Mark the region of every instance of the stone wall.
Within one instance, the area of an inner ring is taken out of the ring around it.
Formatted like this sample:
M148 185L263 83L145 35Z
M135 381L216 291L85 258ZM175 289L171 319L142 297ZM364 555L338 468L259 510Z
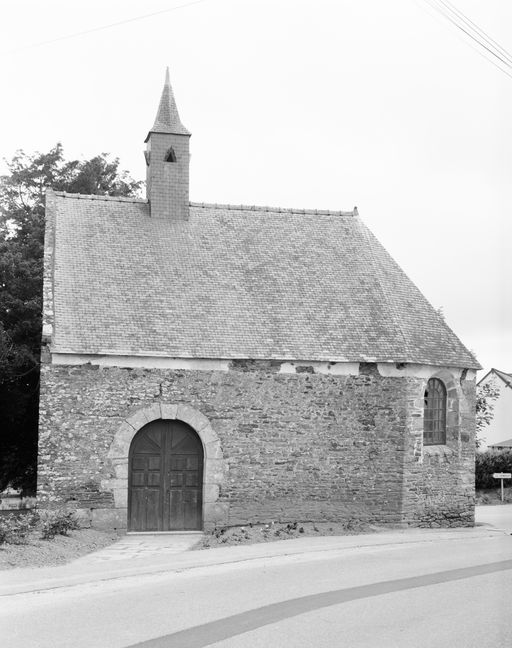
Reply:
M146 176L147 180L147 197L150 203L151 217L156 218L164 218L174 220L189 220L189 136L163 133L150 133L147 154L148 163ZM176 162L166 162L166 157L171 147L176 157Z
M154 405L187 405L206 417L220 443L224 467L215 496L220 518L206 520L206 526L278 520L283 521L359 520L388 523L444 523L447 515L429 517L430 507L442 502L448 507L450 496L455 496L459 513L467 520L472 499L469 486L472 476L470 461L474 446L470 409L453 434L445 452L449 452L449 461L438 461L418 447L418 426L423 420L413 408L421 401L425 381L407 376L382 377L375 365L361 365L359 375L321 375L304 369L294 374L279 373L280 362L232 362L229 371L207 371L44 365L42 372L38 490L40 506L72 506L92 515L94 520L119 527L126 525L126 508L115 499L116 468L111 451L116 435L129 418Z
M446 445L423 445L423 408L427 379L410 381L408 387L409 433L407 439L407 449L404 456L403 522L420 526L463 526L474 525L475 486L474 482L475 458L475 380L467 380L463 371L458 379L446 371L441 370L430 376L442 379L447 391Z

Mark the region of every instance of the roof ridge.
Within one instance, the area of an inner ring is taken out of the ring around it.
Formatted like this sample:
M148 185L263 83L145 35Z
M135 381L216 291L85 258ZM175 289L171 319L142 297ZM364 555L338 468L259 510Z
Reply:
M120 202L143 203L148 203L147 199L138 198L134 197L114 196L107 195L87 194L73 193L61 191L52 191L50 192L57 196L67 198L82 199L91 200L114 201Z
M190 206L198 208L221 209L237 211L256 211L280 213L292 213L318 215L349 216L354 216L358 214L356 206L352 211L330 210L311 209L299 208L292 208L274 207L270 206L222 204L216 203L190 202Z
M253 205L194 202L190 201L190 207L209 209L220 209L236 211L254 211L278 213L288 213L314 215L353 216L358 214L357 207L350 211L313 209L301 208L291 208L267 206ZM62 191L56 191L49 189L48 192L60 197L76 199L138 203L147 204L148 200L143 198L90 194L73 193Z

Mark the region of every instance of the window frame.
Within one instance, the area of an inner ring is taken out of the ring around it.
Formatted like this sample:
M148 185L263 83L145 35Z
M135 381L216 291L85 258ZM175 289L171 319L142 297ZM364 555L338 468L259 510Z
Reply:
M447 388L443 381L435 377L433 377L428 380L424 393L423 443L427 446L436 445L446 445L447 398Z

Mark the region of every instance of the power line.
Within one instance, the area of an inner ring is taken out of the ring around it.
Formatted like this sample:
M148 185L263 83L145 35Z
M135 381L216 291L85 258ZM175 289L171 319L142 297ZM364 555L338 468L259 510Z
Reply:
M490 63L500 71L512 79L512 74L511 74L505 70L498 64L493 60L487 56L479 49L469 42L467 42L468 46Z
M471 34L456 20L461 17L455 12L459 12L456 8L452 9L448 2L444 0L436 0L448 8L455 17L455 19L444 11L440 10L440 12L458 28L473 39L485 49L506 65L510 67L512 66L512 58L501 46L495 47L487 37L487 35L478 26L472 27L469 23L473 23L464 17L463 22L477 35ZM486 44L481 41L482 35ZM504 53L504 56L500 51L501 49ZM433 6L431 1L429 4ZM459 13L463 16L462 12ZM434 6L436 1L434 0Z
M505 49L492 39L472 21L463 14L450 3L446 0L425 0L426 4L435 10L461 31L480 47L476 48L469 42L468 43L471 47L502 72L512 79L512 58ZM494 59L486 55L483 50L491 54Z
M4 52L6 54L22 51L22 50L35 48L89 34L137 21L147 19L159 15L188 7L194 5L206 2L209 0L192 0L192 1L155 12L134 17L108 24L99 26L78 32L61 36L56 38L35 43Z
M444 5L453 13L459 16L468 27L484 38L488 44L495 48L500 53L512 64L512 56L483 30L477 25L461 11L454 6L449 0L438 0Z
M468 36L473 39L476 43L482 47L508 67L512 67L511 63L504 58L489 47L479 39L478 35L476 36L470 32L458 22L458 20L442 9L443 8L436 3L436 0L425 0L429 5L436 10L447 19L455 26ZM445 4L442 0L437 1Z

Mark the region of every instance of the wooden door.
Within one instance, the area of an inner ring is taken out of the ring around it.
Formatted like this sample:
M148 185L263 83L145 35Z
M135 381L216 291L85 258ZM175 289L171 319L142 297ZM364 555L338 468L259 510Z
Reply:
M201 441L195 432L187 425L178 421L165 421L161 420L150 423L140 430L134 438L130 449L129 466L128 529L135 531L201 530L202 526L202 492L203 454Z

